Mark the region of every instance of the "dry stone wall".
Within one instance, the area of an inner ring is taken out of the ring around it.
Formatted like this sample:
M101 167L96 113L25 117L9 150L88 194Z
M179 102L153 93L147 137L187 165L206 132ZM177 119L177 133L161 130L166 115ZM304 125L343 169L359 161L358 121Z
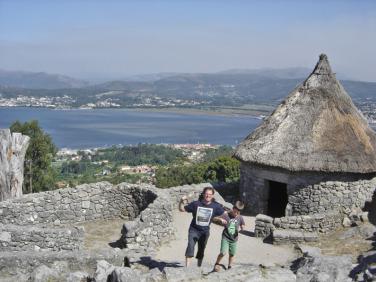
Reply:
M64 265L71 270L84 270L90 272L93 268L93 263L99 259L112 260L119 264L125 254L129 257L147 254L162 243L171 240L176 232L173 228L173 210L177 209L179 200L184 195L188 195L191 201L197 199L203 188L211 185L209 184L188 185L167 189L161 189L148 185L135 185L124 183L114 186L106 182L102 182L68 189L63 189L27 195L20 198L0 202L0 259L0 277L11 277L20 273L28 277L32 270L42 265L54 268L58 264ZM113 249L108 252L91 252L83 249L84 229L73 226L74 223L90 220L115 218L119 216L123 217L125 222L119 242L122 243L123 250ZM223 203L222 198L216 193L216 199Z
M55 228L27 226L5 225L0 225L0 252L9 251L49 251L72 250L78 250L82 248L84 237L84 232L83 228L77 227L73 227Z
M209 183L203 183L205 184L188 185L162 190L158 190L158 198L146 208L140 214L135 220L126 222L123 227L121 242L127 248L136 250L141 249L150 249L170 240L174 237L173 220L172 212L177 209L178 203L180 199L183 195L189 195L191 200L198 198L204 187L211 186Z
M317 235L318 232L323 233L328 232L341 226L343 219L343 215L337 212L332 212L327 214L317 214L297 216L291 216L279 218L273 218L269 216L261 214L256 216L255 225L255 236L265 238L272 237L273 242L279 243L310 242L318 240Z
M325 213L328 211L336 210L340 212L345 212L355 207L364 208L366 202L371 202L376 186L376 177L368 180L328 181L324 181L317 184L308 185L301 188L296 188L295 192L289 196L289 203L291 204L294 214L304 214Z
M148 186L143 186L142 189L135 185L125 183L115 186L106 182L82 185L75 188L67 188L58 190L26 195L20 198L0 202L0 223L5 224L28 225L51 223L57 224L66 223L79 222L102 219L109 219L121 216L125 219L133 219L151 202L156 198L156 195L150 190Z
M64 250L77 250L82 248L84 237L84 232L82 228L69 225L74 223L92 220L121 217L125 220L135 219L148 205L156 199L155 188L147 185L140 186L124 183L114 186L106 182L87 185L82 185L75 188L63 189L26 195L19 198L0 202L0 251L43 250L55 251Z

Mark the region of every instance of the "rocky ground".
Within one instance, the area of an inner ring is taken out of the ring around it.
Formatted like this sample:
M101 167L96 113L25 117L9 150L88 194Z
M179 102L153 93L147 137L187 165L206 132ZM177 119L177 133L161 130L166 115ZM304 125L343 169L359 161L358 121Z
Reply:
M101 251L118 252L121 257L125 256L125 260L121 263L112 264L105 260L97 260L95 273L89 273L78 271L69 273L66 264L58 261L49 267L42 265L35 269L28 280L23 276L17 277L17 281L95 281L99 282L146 281L233 281L270 282L274 281L291 282L313 281L317 282L376 281L376 252L373 248L375 227L370 224L365 224L340 230L335 233L321 236L320 248L305 245L284 247L276 246L264 243L260 239L252 237L252 229L253 219L246 216L247 232L240 235L238 256L235 265L229 271L224 266L220 272L213 272L213 263L218 251L221 227L213 224L205 261L201 269L194 264L188 268L183 267L186 234L190 219L189 214L181 213L174 213L174 220L177 230L177 238L157 250L151 250L146 253L140 252L136 253L113 248L109 243L113 242L119 234L118 225L123 223L121 219L83 224L86 229L85 248L89 251ZM1 279L0 281L15 281L13 276L13 280Z
M312 245L319 247L324 255L351 255L352 259L355 264L359 256L373 249L374 247L374 235L376 231L376 227L369 223L365 223L351 228L341 228L329 234L322 235L319 242Z
M372 250L374 242L373 237L376 227L370 224L364 224L350 228L340 229L333 233L321 236L321 241L313 246L274 246L270 244L263 243L261 239L253 237L254 217L245 217L247 226L246 230L239 238L239 249L235 265L230 270L226 269L226 260L223 261L223 267L220 272L213 272L213 265L218 252L222 227L213 224L211 228L211 236L206 252L205 261L201 269L194 264L188 268L184 268L184 252L186 244L187 230L192 216L186 213L174 212L174 219L176 234L176 239L164 245L154 252L147 254L135 254L129 256L129 267L121 267L112 265L105 261L99 261L94 275L82 273L70 273L72 281L80 281L73 279L86 275L95 281L248 281L268 282L275 281L293 282L314 281L320 282L333 281L374 281L373 276L376 272L376 252ZM117 225L121 224L122 220L104 221L100 224L86 223L84 227L88 235L85 241L85 247L89 250L100 248L112 248L108 243L114 241L118 235ZM45 268L40 268L41 272L52 273Z

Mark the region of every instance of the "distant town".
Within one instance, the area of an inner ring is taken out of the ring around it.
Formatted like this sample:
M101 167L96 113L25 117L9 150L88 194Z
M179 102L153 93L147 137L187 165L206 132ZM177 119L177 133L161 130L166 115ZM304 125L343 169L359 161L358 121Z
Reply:
M187 107L207 105L212 103L209 101L200 101L184 99L168 98L155 96L151 97L141 97L136 101L124 105L124 103L119 103L119 98L108 98L97 100L98 101L83 104L77 107L74 105L77 101L73 97L66 95L54 97L33 97L20 95L16 97L6 98L0 94L0 107L41 107L61 109L79 108L80 109L110 108L115 108L128 107L133 108L154 107Z
M80 150L64 148L59 150L54 158L53 165L59 178L56 184L57 188L71 187L83 183L93 182L106 180L112 182L124 181L140 183L156 183L156 172L163 166L180 166L196 164L208 160L209 155L215 158L222 155L230 155L233 147L208 144L160 144L156 145L148 144L137 144L139 145L118 147L85 149Z
M0 92L0 107L39 107L55 109L87 109L110 108L171 108L178 107L182 108L187 107L192 108L206 106L210 106L213 102L206 100L199 101L193 100L161 97L157 96L142 96L138 97L137 101L130 102L124 106L124 103L120 104L118 98L108 98L100 99L110 93L104 93L100 95L97 95L98 101L87 103L77 106L77 100L73 97L66 95L54 97L50 97L46 96L42 97L37 97L20 95L16 97L8 98L3 97ZM376 124L376 101L372 99L356 99L354 101L369 123Z

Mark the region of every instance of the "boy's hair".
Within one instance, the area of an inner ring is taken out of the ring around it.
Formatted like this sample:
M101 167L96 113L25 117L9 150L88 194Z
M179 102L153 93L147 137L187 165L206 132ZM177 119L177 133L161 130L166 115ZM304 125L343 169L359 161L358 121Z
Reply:
M240 211L242 211L244 208L244 203L240 201L236 201L235 205L232 207Z

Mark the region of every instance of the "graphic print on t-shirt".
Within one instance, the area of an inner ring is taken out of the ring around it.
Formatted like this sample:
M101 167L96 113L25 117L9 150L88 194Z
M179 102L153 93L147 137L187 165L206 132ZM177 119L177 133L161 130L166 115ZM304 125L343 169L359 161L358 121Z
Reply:
M211 208L199 207L197 208L196 219L196 225L203 226L209 226L211 217L213 212L213 209Z
M235 234L237 230L235 229L237 229L236 225L237 223L237 219L231 219L227 227L228 231L228 232L232 237Z

